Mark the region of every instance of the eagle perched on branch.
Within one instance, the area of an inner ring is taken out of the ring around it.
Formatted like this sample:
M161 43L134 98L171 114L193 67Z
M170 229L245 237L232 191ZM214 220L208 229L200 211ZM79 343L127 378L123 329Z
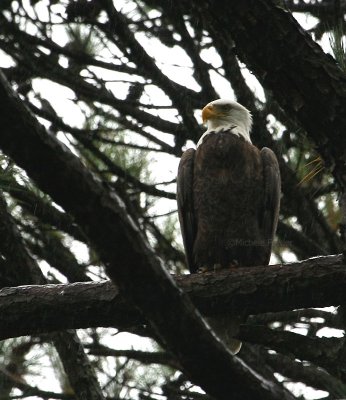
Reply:
M207 122L207 129L198 142L196 150L189 149L183 153L179 166L177 181L177 200L179 217L189 272L210 271L221 268L263 265L268 265L271 253L272 242L277 226L280 197L280 173L276 156L270 149L265 147L260 150L251 143L250 135L252 120L250 112L244 107L235 101L220 99L211 102L204 107L202 113L203 122Z

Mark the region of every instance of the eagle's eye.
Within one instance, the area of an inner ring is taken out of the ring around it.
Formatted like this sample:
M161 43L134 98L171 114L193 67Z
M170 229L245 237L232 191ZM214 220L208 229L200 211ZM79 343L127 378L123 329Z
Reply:
M229 112L232 108L233 107L229 104L224 104L226 105L221 105L220 107L220 111L225 112Z

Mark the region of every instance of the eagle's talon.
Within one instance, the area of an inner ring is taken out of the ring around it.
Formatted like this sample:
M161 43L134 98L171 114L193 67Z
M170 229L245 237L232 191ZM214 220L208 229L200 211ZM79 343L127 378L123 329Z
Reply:
M236 260L232 260L230 264L229 263L229 268L232 269L238 268L239 266L239 262Z
M219 264L214 264L213 268L214 272L218 271L222 269L222 265L218 263Z

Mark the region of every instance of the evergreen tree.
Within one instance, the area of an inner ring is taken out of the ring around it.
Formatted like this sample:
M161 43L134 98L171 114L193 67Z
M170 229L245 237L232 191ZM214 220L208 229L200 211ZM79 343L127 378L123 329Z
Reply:
M345 129L346 125L345 24L346 5L345 1L251 0L220 2L207 1L127 0L119 3L111 0L15 0L0 3L0 221L0 387L0 399L25 398L62 399L277 399L310 398L338 399L346 397L345 333L345 244L346 206ZM270 146L278 158L282 180L282 200L276 241L273 248L273 262L280 265L187 276L176 213L175 182L177 165L183 150L195 143L203 132L199 110L217 97L234 98L252 112L254 125L251 139L257 147ZM241 313L247 317L237 335L245 343L240 353L233 358L205 325L199 312L206 317L223 317Z

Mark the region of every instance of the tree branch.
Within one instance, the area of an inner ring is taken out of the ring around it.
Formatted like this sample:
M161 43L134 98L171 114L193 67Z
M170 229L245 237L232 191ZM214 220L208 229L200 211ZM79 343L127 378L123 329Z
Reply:
M252 343L261 344L284 354L293 355L297 358L310 361L325 368L335 374L341 373L341 378L344 379L345 372L345 367L343 359L345 353L344 349L344 338L328 338L310 337L289 331L283 331L275 330L262 326L249 326L241 325L239 335L242 340Z
M334 398L344 398L346 395L346 385L341 381L328 373L322 369L312 365L306 365L306 363L299 362L290 357L280 354L270 354L266 352L266 355L263 350L262 354L266 362L282 375L291 379L296 382L305 382L316 389L328 391Z
M107 357L111 356L114 357L124 357L132 359L139 361L144 364L160 364L170 366L176 369L181 369L181 366L177 362L174 357L168 353L164 352L155 352L132 350L120 350L111 348L101 345L84 345L89 350L89 354Z
M291 310L303 307L322 307L346 303L346 294L344 288L346 280L346 267L342 256L330 256L326 257L317 257L301 262L280 266L240 268L236 271L225 270L220 272L178 276L176 282L190 297L197 308L206 316L215 316L219 314L237 314L240 310L243 315L255 314L273 311ZM147 322L120 294L118 288L108 281L96 282L7 288L0 290L0 339L11 337L70 328L105 327L115 327L121 330L131 330L136 326L141 326Z

